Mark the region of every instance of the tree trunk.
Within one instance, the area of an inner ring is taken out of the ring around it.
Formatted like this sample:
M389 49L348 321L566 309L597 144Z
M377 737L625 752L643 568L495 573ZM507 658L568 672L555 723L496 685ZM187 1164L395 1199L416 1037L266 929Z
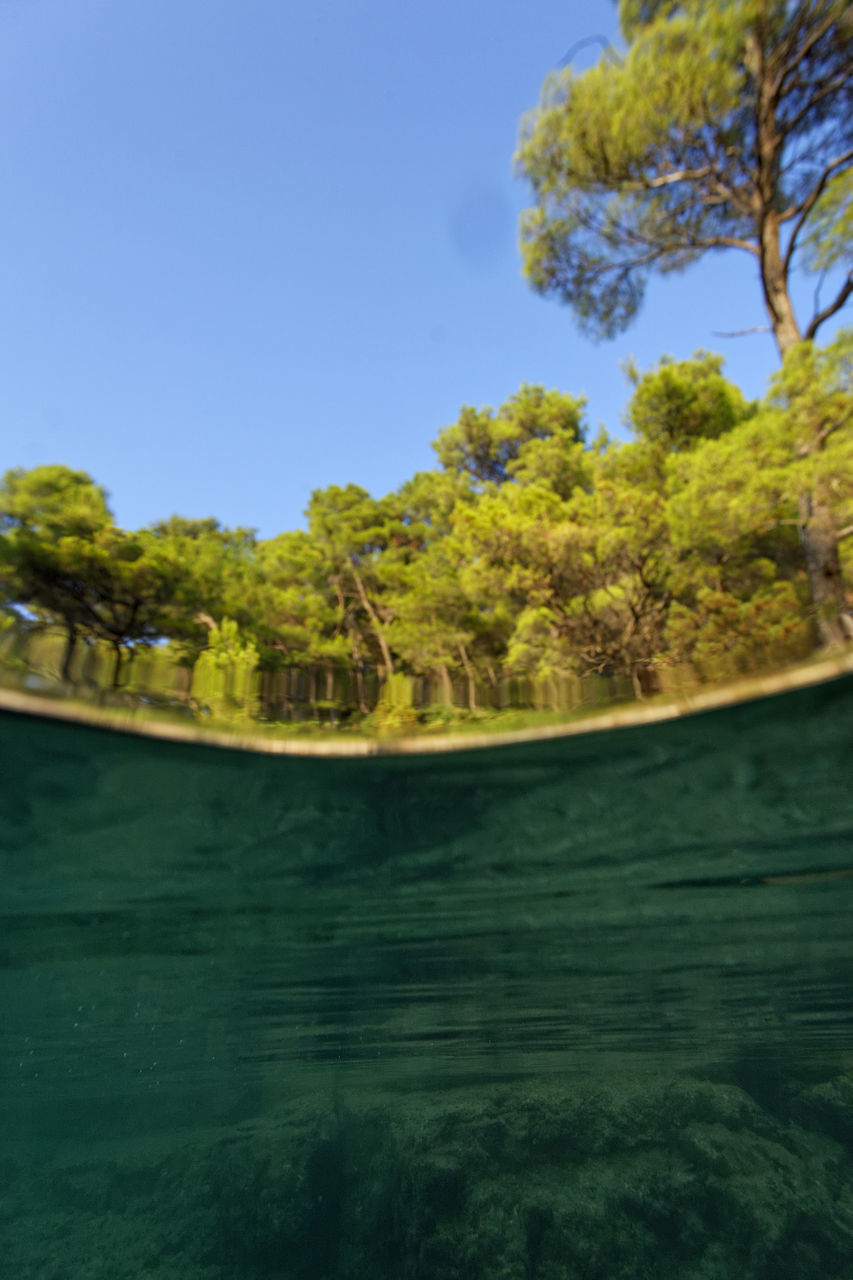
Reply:
M830 506L819 491L802 496L800 501L799 524L804 551L812 601L821 642L825 647L834 648L842 646L849 637L843 619L846 608L846 597L840 563L837 534Z
M638 700L643 700L648 697L652 697L661 692L660 678L656 668L648 665L633 665L631 669L631 676L635 694Z
M460 642L458 646L461 659L466 673L468 690L468 698L469 710L474 711L477 707L475 676L469 660L465 646Z
M71 672L71 664L76 648L78 637L77 629L72 622L66 623L66 642L61 669L61 677L64 682L72 683L73 678Z
M370 713L370 708L367 700L365 686L363 665L360 662L356 669L356 683L359 708L362 714L366 715Z
M783 360L785 356L802 338L794 313L788 288L788 278L780 251L778 222L775 215L767 214L762 224L760 236L760 264L761 280L765 304L779 353Z
M357 629L348 619L347 624L349 634L356 680L357 696L360 710L363 715L369 714L370 708L366 698L364 679L364 671Z
M447 667L445 663L441 663L438 668L441 685L442 703L446 706L453 706L453 692L451 678Z
M778 118L778 89L767 59L767 52L754 32L747 38L746 63L755 80L757 92L756 111L756 154L757 168L752 210L757 232L761 281L765 305L780 355L783 361L786 354L801 338L788 290L788 264L783 259L780 247L780 227L777 207L784 142Z
M368 597L360 575L355 567L351 566L354 581L362 604L367 614L379 645L386 671L386 676L392 675L394 670L391 654L379 618Z
M112 688L115 689L119 687L122 663L122 651L119 643L113 642L113 647L115 655L112 679Z
M291 672L289 667L282 671L270 672L271 694L271 700L275 708L275 717L280 718L282 706L288 720L293 719L290 697L290 688Z

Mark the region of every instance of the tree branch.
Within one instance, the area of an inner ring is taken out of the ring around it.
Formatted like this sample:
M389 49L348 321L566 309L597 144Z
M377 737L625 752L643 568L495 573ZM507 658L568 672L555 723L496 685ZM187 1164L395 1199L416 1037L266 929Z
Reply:
M764 333L771 332L771 326L767 325L761 325L737 331L712 331L712 336L717 336L727 338L734 338L755 333Z
M693 249L728 248L739 248L760 258L760 250L758 246L737 237L721 236L712 236L686 240L683 247Z
M799 216L791 232L789 243L783 262L783 269L787 275L798 236L807 218L825 189L832 175L834 170L853 160L853 147L834 159L826 166L818 181L813 187L810 193L799 206ZM790 210L783 213L779 219L780 223L795 215L798 210Z
M760 257L760 248L749 241L733 236L714 235L710 236L693 236L688 232L677 237L673 235L663 244L634 227L618 222L613 224L611 229L623 238L652 250L630 266L641 266L680 251L704 250L715 248L738 248ZM607 227L592 227L593 234L599 234L607 240ZM627 264L615 262L612 267L624 268Z
M695 181L715 174L715 168L710 164L698 169L683 168L674 172L655 178L645 180L641 185L646 188L655 189L683 181Z
M823 22L816 25L805 39L795 54L787 60L773 86L775 96L780 96L784 90L785 82L790 75L794 73L818 42L831 28L835 19L831 13L825 18Z
M820 325L842 308L853 291L853 272L849 272L845 283L842 287L834 300L811 320L804 334L805 341L813 339Z
M558 68L564 68L570 64L576 53L594 43L600 44L605 54L613 64L620 67L624 65L624 61L616 52L612 42L604 36L599 34L583 38L574 44L557 64Z
M822 84L812 94L792 118L779 120L779 131L783 140L798 129L803 121L820 101L845 85L849 78L849 74L845 72L842 76Z

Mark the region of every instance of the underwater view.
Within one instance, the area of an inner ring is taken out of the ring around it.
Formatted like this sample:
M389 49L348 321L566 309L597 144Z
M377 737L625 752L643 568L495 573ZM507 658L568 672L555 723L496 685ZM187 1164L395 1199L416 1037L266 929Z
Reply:
M784 1280L853 1277L853 793L853 675L805 689L654 725L440 754L351 759L282 757L160 741L7 712L0 715L0 1024L3 1127L0 1131L0 1274L10 1280L623 1280Z

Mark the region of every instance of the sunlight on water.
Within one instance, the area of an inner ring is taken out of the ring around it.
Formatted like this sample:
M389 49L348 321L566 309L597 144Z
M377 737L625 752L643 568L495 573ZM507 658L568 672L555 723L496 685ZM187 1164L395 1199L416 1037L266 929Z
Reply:
M659 726L442 756L344 760L281 759L163 743L7 714L0 719L3 878L0 989L3 1109L0 1274L22 1280L247 1280L259 1277L468 1279L834 1277L853 1276L853 1035L850 916L853 893L853 677L830 684Z

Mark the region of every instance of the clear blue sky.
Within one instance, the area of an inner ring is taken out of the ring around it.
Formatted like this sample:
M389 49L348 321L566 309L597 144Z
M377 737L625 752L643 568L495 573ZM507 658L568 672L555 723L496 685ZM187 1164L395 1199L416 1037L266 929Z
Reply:
M459 0L441 5L382 0L4 0L0 10L0 158L3 180L0 298L0 469L57 462L86 470L109 491L118 523L132 529L176 512L257 527L264 538L300 525L311 489L353 481L379 497L434 461L429 441L467 405L500 404L525 381L588 396L590 423L617 433L629 390L619 363L632 354L645 369L664 352L685 359L701 346L725 353L728 374L751 397L762 393L777 356L765 334L727 342L712 333L764 323L755 269L747 256L727 254L652 286L640 321L617 341L596 346L578 334L569 311L530 292L521 276L515 229L528 192L511 170L520 117L536 104L543 79L575 42L598 33L615 38L615 11L609 0Z

